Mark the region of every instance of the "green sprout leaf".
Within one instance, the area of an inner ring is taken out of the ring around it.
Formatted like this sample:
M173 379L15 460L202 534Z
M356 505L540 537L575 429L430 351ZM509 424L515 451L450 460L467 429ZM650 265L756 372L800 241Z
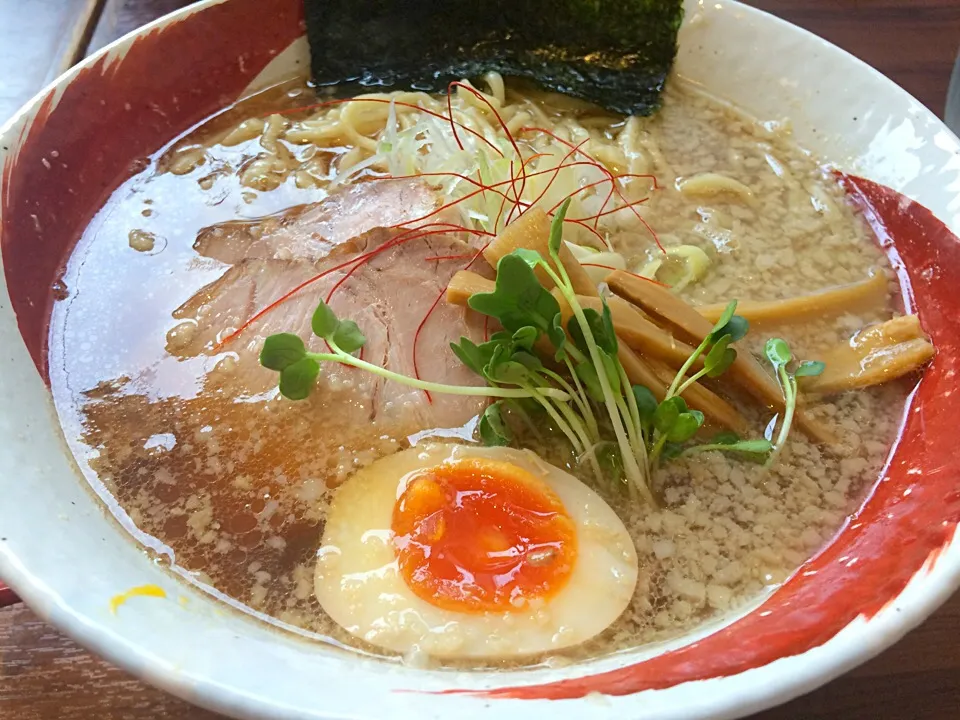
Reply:
M488 406L481 417L479 424L479 431L482 442L487 446L505 446L509 444L512 439L512 434L503 419L499 401Z
M604 400L604 395L597 371L596 367L590 362L581 362L575 368L575 372L586 390L589 397L597 403L602 403Z
M562 243L563 225L565 216L572 199L568 197L559 208L554 215L551 226L548 245L550 254L553 258L558 259L559 255L559 251Z
M302 400L308 397L313 389L320 370L319 362L311 356L304 356L299 360L287 366L280 372L279 389L282 395L291 400Z
M767 439L745 440L740 440L735 433L719 433L709 444L693 446L684 450L684 455L694 454L709 451L719 451L736 454L743 459L753 462L762 463L769 458L774 447Z
M655 412L654 417L654 425L657 431L662 434L667 435L675 425L680 415L688 410L685 401L679 397L672 397L660 403Z
M304 358L306 354L305 344L299 336L291 333L281 333L267 337L260 354L260 364L268 369L280 372Z
M732 300L726 307L712 330L710 334L720 338L724 333L719 333L719 331L723 330L734 316L737 305L737 300Z
M641 423L645 426L649 426L653 421L658 404L657 400L651 391L646 386L634 385L632 389L636 403Z
M521 256L519 250L503 256L498 263L498 270L495 290L491 293L478 293L471 296L468 301L470 307L480 313L498 319L503 327L511 332L515 332L529 325L546 333L551 328L554 318L561 311L558 302L540 283L532 269Z
M528 351L532 349L534 344L540 335L538 329L532 326L526 326L518 329L512 336L512 340L518 348L522 348Z
M616 356L618 349L618 343L616 334L613 328L612 319L609 318L609 309L605 305L605 313L608 317L606 318L598 312L590 308L583 309L583 314L590 332L593 336L599 348L609 355ZM575 347L585 355L589 355L589 350L582 327L576 317L572 316L569 320L567 329Z
M704 359L704 368L708 376L712 378L718 377L724 373L733 363L736 359L738 353L728 345L732 342L732 336L728 334L721 337L711 348Z
M737 356L737 351L732 348L726 348L722 356L707 372L708 377L715 378L720 376L728 370L736 360Z
M531 371L538 372L544 368L543 364L537 356L531 353L521 350L513 353L512 360L522 365Z
M469 339L461 336L460 343L450 343L451 349L460 361L471 370L479 375L484 375L484 368L489 361L492 353L487 353Z
M770 338L765 344L764 349L764 353L767 358L775 368L785 367L792 360L792 354L788 345L783 339L777 338Z
M293 400L302 400L311 393L323 362L332 362L361 369L388 380L425 391L468 396L507 398L515 400L534 398L546 408L554 409L549 403L565 403L571 400L571 388L562 381L552 384L537 374L545 371L539 358L530 351L540 332L526 319L511 332L499 331L491 340L478 346L465 337L450 347L465 365L489 380L493 387L486 385L479 387L438 383L408 376L373 364L352 354L363 346L366 340L358 325L350 320L340 321L326 303L320 301L311 319L312 330L327 341L329 352L307 352L303 339L289 332L267 337L261 352L261 361L264 366L280 373L279 385L282 395ZM525 280L534 279L512 293L502 285L497 289L508 298L497 298L495 293L488 294L487 300L508 316L531 315L525 304L530 301L535 312L544 296L549 303L543 316L533 313L533 321L542 323L545 328L559 310L558 302L537 283L530 269L519 258L513 258L513 266L521 268ZM495 387L497 383L517 384L517 388ZM557 409L551 418L563 420Z
M521 363L513 360L506 360L501 362L492 362L487 366L486 373L487 378L493 382L498 383L518 385L523 385L529 382L531 371Z
M330 340L334 343L345 353L352 353L360 349L365 343L366 339L359 327L353 320L344 320L339 323Z
M749 324L747 320L741 316L735 314L737 304L737 300L732 300L726 307L708 337L709 343L715 343L721 338L727 335L731 336L730 343L736 342L743 338L747 333L749 329Z
M727 335L731 336L731 343L741 340L749 332L749 323L747 319L738 315L734 315L725 326L719 330L717 336L720 337Z
M324 339L330 339L336 331L339 325L339 321L332 309L321 299L312 317L311 326L315 335Z
M518 248L513 251L510 254L522 260L530 268L534 270L539 266L547 263L539 251L534 250L527 248ZM499 268L498 270L498 277L499 275Z
M690 411L679 414L670 429L665 432L668 442L683 443L691 439L703 424L704 420L703 414L698 411Z
M750 440L742 441L722 448L723 451L733 453L744 460L759 464L765 464L771 456L774 449L773 443L765 439Z
M602 325L603 331L599 336L595 330L594 335L597 342L600 347L612 356L616 356L618 349L618 340L614 324L612 318L612 314L606 300L602 300L602 304L603 310L601 314Z
M487 369L491 369L507 361L512 357L514 350L512 342L508 341L496 342L490 344L491 355L486 367Z
M825 363L818 361L803 361L798 367L794 373L794 377L807 377L820 375L825 369Z
M567 340L567 336L562 324L562 313L558 312L553 317L550 324L546 330L547 335L555 349L555 360L559 362L563 361L567 354L565 347Z
M495 358L499 361L508 357L515 351L516 347L514 342L510 333L503 332L495 334L490 340L479 345L478 349L482 356L487 358L487 363Z
M585 355L589 355L589 349L586 343L583 331L576 317L572 316L568 319L567 327L567 331L574 347ZM587 311L585 310L585 317ZM589 325L589 317L588 322Z
M773 466L786 443L797 408L798 400L798 377L819 375L825 368L824 363L817 361L808 361L800 362L796 370L791 373L787 367L793 359L793 355L787 343L781 338L771 338L765 344L764 353L773 366L784 395L784 412L780 422L780 429L767 456L765 463L768 468Z

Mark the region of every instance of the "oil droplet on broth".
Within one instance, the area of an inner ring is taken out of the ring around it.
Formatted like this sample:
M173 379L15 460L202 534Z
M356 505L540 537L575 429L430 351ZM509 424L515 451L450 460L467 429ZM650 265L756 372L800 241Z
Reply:
M176 354L190 343L194 338L198 331L198 326L196 320L186 320L179 323L169 330L166 335L166 348L169 353Z
M51 292L54 300L59 301L66 300L69 296L69 289L62 278L55 281L51 286Z
M166 240L157 236L152 232L140 229L134 229L129 232L128 239L128 243L131 249L144 254L153 255L162 251L166 245Z

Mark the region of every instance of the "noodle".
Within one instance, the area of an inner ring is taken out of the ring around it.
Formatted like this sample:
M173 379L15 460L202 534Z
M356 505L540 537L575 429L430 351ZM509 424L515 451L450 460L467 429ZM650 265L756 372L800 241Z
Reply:
M242 122L223 139L220 143L226 146L234 146L251 140L259 136L264 132L265 122L259 118L250 118Z
M697 175L678 181L678 188L682 194L693 197L726 194L734 196L748 204L754 204L754 196L750 188L735 179L716 173L702 173Z
M626 126L629 140L623 140L624 132L610 127L617 121L581 103L537 93L509 91L499 73L487 73L482 90L464 81L448 99L417 92L370 93L344 102L322 103L292 122L281 114L245 119L209 140L230 147L258 143L260 152L241 166L240 184L257 191L274 190L290 178L297 188L332 188L369 175L421 175L445 195L464 200L458 206L464 227L494 233L521 210L535 204L549 210L572 195L570 217L588 222L602 214L611 228L644 231L635 207L625 213L626 203L641 203L651 191L652 181L616 176L621 173L642 174L650 164L640 142L640 119L631 119ZM186 175L204 161L202 146L175 150L168 169ZM571 229L575 241L596 246L598 240L586 226ZM466 197L478 188L457 178L476 177L482 186L501 189ZM514 178L522 170L529 177L523 183L523 197L514 197ZM323 150L338 151L331 163L316 164L315 154ZM510 187L514 209L503 207L502 189ZM313 155L291 153L291 146L314 148ZM583 143L580 153L570 147Z
M505 85L501 75L495 72L485 74L484 79L487 84L498 106L501 107L506 103Z

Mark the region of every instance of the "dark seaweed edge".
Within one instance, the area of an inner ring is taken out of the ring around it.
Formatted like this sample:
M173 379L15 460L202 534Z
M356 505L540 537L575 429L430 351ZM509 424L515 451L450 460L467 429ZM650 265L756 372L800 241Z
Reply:
M650 115L660 107L660 96L676 55L678 31L683 17L682 1L674 0L494 0L436 2L432 0L305 0L305 15L310 46L313 81L333 95L346 96L370 90L414 89L443 93L452 80L475 79L490 71L531 80L548 89L580 98L621 114Z

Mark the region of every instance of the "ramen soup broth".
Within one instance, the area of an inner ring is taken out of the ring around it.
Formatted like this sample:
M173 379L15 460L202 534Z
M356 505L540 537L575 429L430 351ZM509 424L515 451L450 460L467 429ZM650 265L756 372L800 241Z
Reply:
M371 389L362 369L323 370L318 391L299 403L278 396L275 375L252 365L265 333L235 334L242 322L318 271L282 247L271 258L250 257L271 222L295 224L303 206L401 172L387 164L407 162L410 174L443 169L442 152L457 152L450 125L400 103L446 111L446 101L413 92L374 96L386 101L312 107L313 92L296 80L244 100L143 162L145 169L119 187L91 223L69 259L52 313L49 362L52 387L65 435L88 480L134 535L190 580L215 590L239 607L293 630L383 655L403 655L348 633L323 610L315 596L317 552L337 486L377 461L429 440L473 444L476 421L446 411L443 398L427 406L417 390ZM564 238L601 251L604 237L633 272L661 258L651 227L664 247L692 246L710 261L707 270L678 293L693 305L782 299L864 280L872 270L891 277L888 299L799 322L753 328L740 347L758 354L771 333L787 339L796 357L813 359L869 324L899 312L888 262L820 160L793 144L787 121L760 122L676 79L666 88L663 109L651 119L625 119L491 76L483 88L517 141L531 168L555 166L578 144L613 172L637 175L624 183L624 203L649 198L637 207L596 218L596 230L572 224ZM540 433L520 430L516 443L593 486L619 517L636 550L637 581L624 613L586 643L512 660L522 664L594 656L671 637L743 607L783 581L835 534L877 478L895 434L910 385L897 382L809 400L806 412L838 439L829 451L795 430L773 468L712 451L664 463L657 476L663 505L657 510L608 485L598 485L545 420ZM396 258L423 270L427 309L451 274L471 261L484 236L458 237L468 250L451 251L439 234L428 249L398 248ZM482 146L464 127L501 145L507 139L495 116L475 96L461 90L454 99L461 135ZM443 222L499 231L508 218L493 219L502 197L488 191L485 204L444 209ZM545 210L599 174L585 164L548 187L545 174L528 180ZM307 287L304 311L281 305L270 332L296 331L331 285ZM777 414L732 392L727 395L759 437ZM412 351L446 369L458 362L436 336ZM577 201L575 217L601 213L606 187ZM385 292L368 277L344 283L362 311L364 292ZM431 190L446 199L468 191L439 177ZM714 173L737 185L698 188L696 181ZM424 422L456 416L455 426L436 428ZM410 157L382 160L407 142ZM498 661L494 658L461 660L472 667ZM564 142L528 128L547 128ZM377 205L362 212L390 212Z

